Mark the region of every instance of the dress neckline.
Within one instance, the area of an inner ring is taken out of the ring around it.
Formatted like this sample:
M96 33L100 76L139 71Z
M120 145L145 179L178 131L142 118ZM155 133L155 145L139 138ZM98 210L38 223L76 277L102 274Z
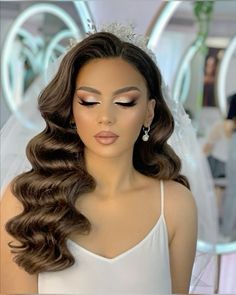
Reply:
M143 239L133 246L127 250L119 254L114 257L110 258L97 254L81 246L77 243L70 239L66 239L75 250L79 250L83 251L87 254L93 256L93 257L103 261L112 263L120 259L129 254L140 247L155 231L158 227L162 219L165 225L165 220L163 214L161 214L158 219L154 226L152 228L146 235Z

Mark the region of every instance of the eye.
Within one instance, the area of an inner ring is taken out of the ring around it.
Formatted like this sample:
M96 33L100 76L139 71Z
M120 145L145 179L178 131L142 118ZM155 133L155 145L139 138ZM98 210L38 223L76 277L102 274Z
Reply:
M79 102L79 104L90 107L96 104L99 104L96 102L88 102L81 100L81 102Z
M136 103L135 101L130 101L132 102L125 103L117 102L117 104L125 107L131 107L137 104Z
M134 107L132 106L136 105L136 103L134 99L133 101L126 103L118 102L115 104L121 105L123 107ZM100 104L97 102L87 102L81 99L81 103L80 101L79 104L89 107L91 107L97 104Z

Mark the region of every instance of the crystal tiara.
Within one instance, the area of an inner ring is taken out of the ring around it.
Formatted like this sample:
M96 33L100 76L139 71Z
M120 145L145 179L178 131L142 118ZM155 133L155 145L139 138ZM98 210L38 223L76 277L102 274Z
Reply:
M156 64L156 60L155 55L152 50L151 50L147 47L148 41L148 37L145 36L140 34L135 33L135 26L132 24L125 25L117 22L113 22L113 23L107 25L103 25L100 29L97 30L95 24L93 23L88 19L88 25L89 31L85 34L89 36L95 33L100 32L108 32L113 34L118 37L118 38L124 42L128 42L140 48L150 56ZM70 49L78 43L78 40L72 39L74 40L70 40Z

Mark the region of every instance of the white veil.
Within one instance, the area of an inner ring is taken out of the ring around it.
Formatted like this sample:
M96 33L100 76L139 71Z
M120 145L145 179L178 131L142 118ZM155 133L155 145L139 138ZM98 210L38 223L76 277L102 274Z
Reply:
M175 129L173 134L169 140L169 144L171 145L182 160L182 172L189 180L192 192L195 198L198 209L198 226L199 230L198 235L199 240L213 244L216 242L217 232L217 213L212 178L208 166L204 157L201 152L197 142L196 133L187 114L185 112L181 104L173 100L168 93L167 87L163 85L163 93L169 107L174 117L175 123ZM45 74L39 75L26 92L23 102L18 109L18 113L12 114L1 130L1 194L3 193L6 186L14 176L15 176L32 168L27 159L25 152L26 145L31 138L44 129L45 123L41 116L37 106L37 97L42 90L55 74L62 58L61 56L57 61L50 65L47 71L47 81L45 81ZM205 249L201 248L197 252L194 265L191 282L191 293L212 293L215 284L216 262L214 254L204 253Z
M202 152L197 140L196 132L191 123L191 121L185 111L181 103L172 99L169 93L167 86L163 85L162 88L163 94L174 118L175 126L174 132L168 142L172 147L180 158L182 163L182 174L188 177L191 190L196 202L198 210L198 236L197 251L194 264L191 281L190 290L191 293L213 293L217 286L217 256L214 251L218 235L218 217L216 200L213 181L209 167L206 159Z

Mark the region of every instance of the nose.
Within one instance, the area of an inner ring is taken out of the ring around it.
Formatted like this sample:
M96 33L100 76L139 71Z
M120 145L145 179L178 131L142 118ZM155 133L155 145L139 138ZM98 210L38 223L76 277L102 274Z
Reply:
M110 106L100 105L100 107L98 113L98 119L97 119L99 124L111 125L115 123L116 119L115 118L115 110Z

